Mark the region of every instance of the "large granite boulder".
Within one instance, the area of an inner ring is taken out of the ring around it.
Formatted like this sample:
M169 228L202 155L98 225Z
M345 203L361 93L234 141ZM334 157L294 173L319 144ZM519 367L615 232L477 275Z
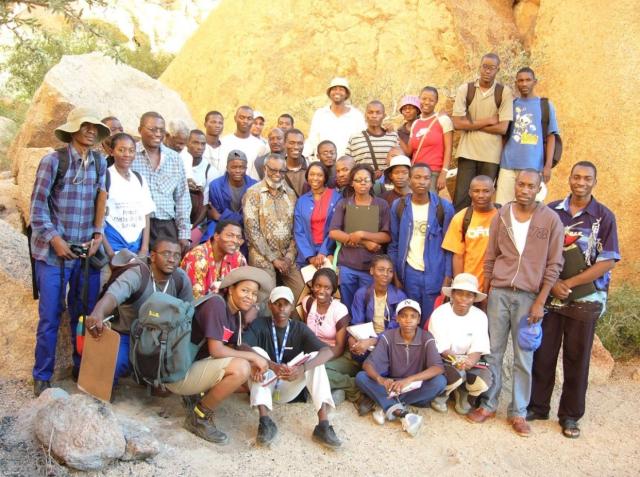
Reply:
M16 123L12 120L8 118L0 116L0 164L3 165L6 163L6 157L8 149L17 131L17 127Z

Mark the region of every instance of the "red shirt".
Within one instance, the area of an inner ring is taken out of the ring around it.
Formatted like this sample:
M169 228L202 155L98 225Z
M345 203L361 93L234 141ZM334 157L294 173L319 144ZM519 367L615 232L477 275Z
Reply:
M424 119L418 118L411 127L411 136L409 144L412 151L412 163L426 163L432 170L432 172L438 172L442 169L444 157L444 131L436 115L432 117ZM428 130L427 136L422 140L424 134ZM421 140L423 145L420 146Z

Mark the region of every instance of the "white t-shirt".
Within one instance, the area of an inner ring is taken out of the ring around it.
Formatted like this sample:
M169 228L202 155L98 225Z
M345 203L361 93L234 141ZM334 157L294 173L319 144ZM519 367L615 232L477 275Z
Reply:
M209 203L208 196L209 183L220 175L217 170L213 167L203 158L197 166L192 166L193 160L192 155L185 149L180 154L180 156L183 161L187 179L192 179L198 186L203 187L204 202L205 206Z
M253 176L255 169L253 165L257 157L264 155L266 149L263 143L257 138L251 135L246 138L239 138L234 133L221 138L220 157L224 159L225 167L229 152L236 149L244 152L247 157L247 170L252 177L257 180L261 180L260 179L256 172Z
M142 185L132 170L128 180L119 174L114 165L109 168L110 178L110 185L106 204L107 210L105 219L122 237L126 241L130 243L137 240L145 226L145 216L155 211L155 206L146 180L142 176Z
M526 243L531 218L524 222L518 222L514 215L512 206L510 206L510 215L515 245L520 255L523 254Z
M362 112L355 107L351 105L349 111L341 116L337 116L331 111L330 106L326 106L317 110L314 114L310 127L309 137L305 143L303 151L303 156L308 157L315 155L317 146L322 140L330 140L336 145L337 153L337 157L343 156L346 149L350 138L352 135L366 129L366 124Z
M222 176L226 171L226 157L222 157L222 145L215 148L206 143L204 154L203 152L203 160L208 162L217 172L216 178Z
M488 329L488 322L486 314L477 307L472 306L466 316L460 316L454 313L451 303L446 303L436 308L432 314L429 323L429 330L435 338L439 354L448 349L457 355L466 355L477 352L483 355L491 353Z
M424 256L424 250L428 225L428 221L429 203L418 205L411 202L413 222L413 232L410 240L408 253L407 256L407 263L416 270L421 271L425 271Z

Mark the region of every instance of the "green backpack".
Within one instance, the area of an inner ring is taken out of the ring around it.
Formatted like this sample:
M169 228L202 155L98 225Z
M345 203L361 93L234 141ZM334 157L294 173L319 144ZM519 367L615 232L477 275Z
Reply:
M142 305L139 310L138 319L133 322L130 335L131 341L129 356L135 378L139 383L158 388L164 389L164 384L181 381L186 375L194 360L196 355L202 344L195 344L191 342L192 323L195 307L212 297L222 298L217 295L210 294L193 303L187 302L162 292L154 292Z

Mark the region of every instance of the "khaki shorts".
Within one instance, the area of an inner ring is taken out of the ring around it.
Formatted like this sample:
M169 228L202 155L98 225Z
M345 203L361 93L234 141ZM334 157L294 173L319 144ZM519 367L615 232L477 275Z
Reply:
M183 395L192 395L206 392L220 382L224 376L227 367L233 358L230 357L226 358L215 359L211 357L193 362L184 379L174 383L170 383L165 385L167 389L176 394Z

